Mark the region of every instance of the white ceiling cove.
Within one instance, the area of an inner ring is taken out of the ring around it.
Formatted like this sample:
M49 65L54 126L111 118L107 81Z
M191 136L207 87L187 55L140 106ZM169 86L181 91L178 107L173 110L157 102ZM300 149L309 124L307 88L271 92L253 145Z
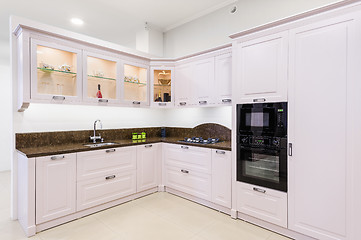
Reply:
M29 1L19 0L0 0L0 41L9 38L8 25L10 15L15 15L84 34L105 40L124 45L134 41L135 32L141 29L146 21L152 27L162 31L167 31L202 16L235 2L237 0L122 0L118 1L114 0L64 0L58 1L50 0L46 1L40 0L33 0ZM75 26L70 23L71 17L77 17L83 19L85 23L83 26Z

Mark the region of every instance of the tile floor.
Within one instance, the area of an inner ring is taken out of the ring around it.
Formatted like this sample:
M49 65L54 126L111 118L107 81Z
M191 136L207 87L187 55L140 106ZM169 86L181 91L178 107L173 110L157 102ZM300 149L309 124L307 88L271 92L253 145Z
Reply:
M171 194L165 193L156 193L112 208L83 218L42 232L31 238L26 238L18 222L10 220L10 172L0 172L0 240L22 240L20 239L44 240L149 240L153 239L160 240L236 240L285 240L290 239L264 229L240 220L234 220L229 216Z

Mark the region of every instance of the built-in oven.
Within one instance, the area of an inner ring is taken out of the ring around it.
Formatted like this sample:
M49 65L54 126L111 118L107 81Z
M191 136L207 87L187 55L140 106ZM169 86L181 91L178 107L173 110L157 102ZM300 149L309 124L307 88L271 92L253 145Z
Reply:
M287 103L283 102L281 103L269 103L241 104L237 105L237 181L243 182L256 185L287 192Z

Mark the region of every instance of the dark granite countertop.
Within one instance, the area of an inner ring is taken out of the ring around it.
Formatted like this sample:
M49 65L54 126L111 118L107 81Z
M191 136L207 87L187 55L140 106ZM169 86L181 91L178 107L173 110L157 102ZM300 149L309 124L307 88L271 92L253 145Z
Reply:
M188 145L192 146L225 150L231 151L231 141L223 141L218 143L212 144L199 144L191 143L179 142L180 138L178 137L169 137L165 138L156 137L152 138L146 138L144 142L141 141L125 140L124 139L111 141L117 144L112 145L108 145L99 147L88 147L83 145L92 143L76 143L56 145L43 146L22 148L16 150L29 158L45 156L62 154L79 152L88 151L92 151L102 149L123 147L130 146L149 144L162 142L174 144Z

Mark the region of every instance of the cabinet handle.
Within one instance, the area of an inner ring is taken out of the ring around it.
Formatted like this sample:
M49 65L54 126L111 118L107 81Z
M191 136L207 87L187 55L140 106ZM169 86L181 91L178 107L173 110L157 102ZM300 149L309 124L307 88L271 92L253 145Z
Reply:
M58 101L63 100L61 101L65 100L65 96L53 96L52 99L55 100L60 100Z
M182 149L189 149L189 147L185 146L181 146Z
M113 175L105 177L106 180L114 179L116 176L117 175Z
M199 104L203 105L208 103L206 102L208 101L199 101Z
M186 105L186 102L180 102L179 105L184 106Z
M115 152L117 150L115 149L107 149L106 152L107 153Z
M159 106L166 106L168 104L164 103L158 103Z
M289 143L289 151L288 152L289 156L292 156L293 152L293 147L292 143Z
M225 154L227 152L223 151L216 150L216 153L219 154Z
M154 145L145 145L145 148L150 148Z
M266 193L266 190L254 187L253 186L253 190L261 193Z
M51 160L57 160L64 159L65 158L64 154L63 156L53 156L52 155Z
M264 98L260 98L256 99L253 99L253 102L264 102L267 100Z
M187 170L183 170L182 168L181 172L184 173L188 174L190 172Z
M98 102L101 103L107 103L110 101L107 99L98 99Z
M133 101L133 104L136 105L140 105L140 102L138 101Z
M222 102L225 103L229 103L233 100L229 99L222 99Z

